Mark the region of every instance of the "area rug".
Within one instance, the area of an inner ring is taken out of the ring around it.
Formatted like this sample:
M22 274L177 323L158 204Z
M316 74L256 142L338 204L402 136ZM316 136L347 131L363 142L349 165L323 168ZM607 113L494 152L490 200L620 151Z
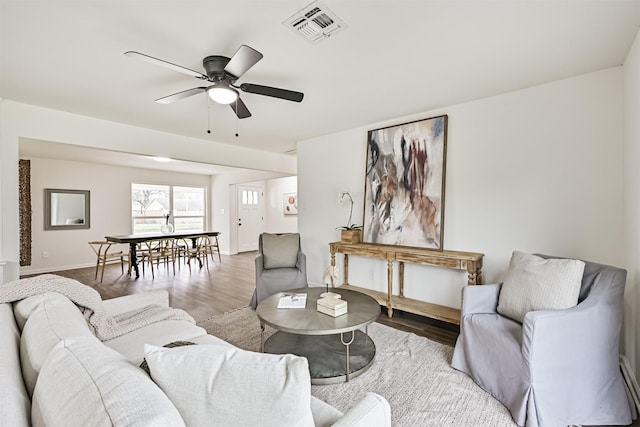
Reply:
M312 394L344 412L360 400L369 390L385 397L391 405L393 426L452 426L461 427L516 426L506 408L499 402L481 389L466 375L450 367L453 348L410 333L401 331L374 322L367 331L375 343L377 351L373 364L369 370L347 383L312 386ZM260 351L260 330L259 321L254 311L246 307L212 317L197 323L210 333L246 350ZM273 329L267 328L266 334L274 333Z

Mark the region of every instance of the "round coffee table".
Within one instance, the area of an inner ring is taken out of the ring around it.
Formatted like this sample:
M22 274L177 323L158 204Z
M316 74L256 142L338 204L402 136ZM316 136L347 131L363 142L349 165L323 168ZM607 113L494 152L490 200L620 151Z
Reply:
M313 384L329 384L348 380L359 375L368 369L372 363L375 355L375 345L367 333L360 330L375 321L380 313L380 306L374 298L359 292L337 288L330 289L341 295L342 299L348 303L348 313L335 318L317 311L317 301L321 293L327 290L323 287L311 287L291 290L273 295L261 301L256 310L264 330L265 324L279 330L265 341L262 336L262 351L277 354L289 353L307 357ZM307 293L306 305L304 309L282 309L276 308L281 296L288 293Z

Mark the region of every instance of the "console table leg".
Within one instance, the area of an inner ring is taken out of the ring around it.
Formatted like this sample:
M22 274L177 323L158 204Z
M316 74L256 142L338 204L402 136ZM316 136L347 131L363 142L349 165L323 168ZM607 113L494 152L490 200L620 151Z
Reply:
M261 322L260 326L261 328L261 345L260 350L263 354L264 352L264 337L265 327L264 323Z
M349 262L349 258L348 254L344 254L344 279L343 283L347 285L349 284L348 278Z
M389 259L387 261L387 281L388 285L387 304L387 314L390 319L393 314L392 302L393 282L393 261Z
M340 336L342 344L345 345L346 349L346 382L349 382L350 378L350 346L353 342L355 338L355 331L351 331L351 339L347 342L345 342L344 337L344 333L341 333Z
M400 297L404 297L404 266L405 268L404 262L400 261L399 264L399 295Z

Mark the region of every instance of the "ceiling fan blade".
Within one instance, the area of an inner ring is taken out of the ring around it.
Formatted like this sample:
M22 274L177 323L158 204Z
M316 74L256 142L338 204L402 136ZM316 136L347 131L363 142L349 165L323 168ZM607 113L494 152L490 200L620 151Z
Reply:
M246 106L239 96L236 101L229 104L232 109L236 114L239 119L243 119L246 118L251 117L251 114Z
M169 104L181 99L182 99L201 93L206 91L207 87L198 87L183 91L167 96L155 100L155 101L162 104Z
M297 102L301 102L304 96L303 93L283 89L260 85L247 83L240 84L240 89L245 92L263 95L287 100Z
M199 72L165 61L148 55L133 51L128 51L124 53L124 55L131 58L135 58L143 60L152 64L159 65L197 78L206 80L207 76Z
M256 50L246 45L241 45L231 58L223 70L237 78L239 78L254 65L263 58L262 54Z

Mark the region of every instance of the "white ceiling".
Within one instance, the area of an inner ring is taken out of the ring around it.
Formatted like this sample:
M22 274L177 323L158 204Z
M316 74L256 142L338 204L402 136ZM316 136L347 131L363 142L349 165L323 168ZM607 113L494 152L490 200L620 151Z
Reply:
M309 44L281 23L312 1L277 0L139 1L1 1L0 94L3 98L162 131L268 151L285 152L295 148L296 141L443 107L622 64L640 25L640 0L625 1L545 0L470 1L322 0L349 28L317 44ZM265 56L239 80L305 92L305 97L301 104L250 94L241 95L254 117L238 121L229 107L210 103L211 135L207 135L207 97L202 94L168 105L156 104L153 99L201 85L201 80L122 55L131 49L200 71L202 58L209 55L231 56L242 43L261 51Z

